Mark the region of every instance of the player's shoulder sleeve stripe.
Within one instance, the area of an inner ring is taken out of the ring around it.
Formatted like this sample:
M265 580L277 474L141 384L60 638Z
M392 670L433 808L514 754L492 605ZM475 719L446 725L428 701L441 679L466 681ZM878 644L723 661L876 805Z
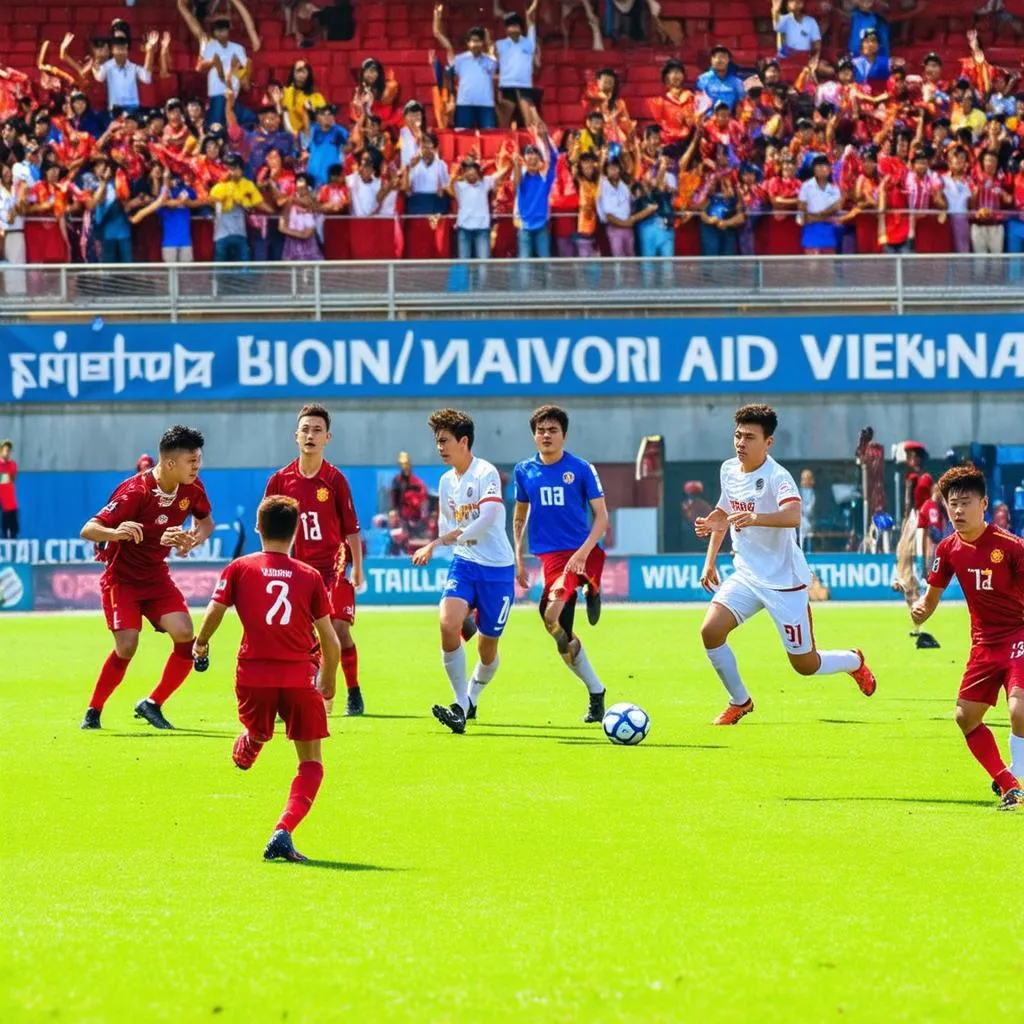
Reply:
M503 505L503 500L500 496L492 495L483 497L479 500L478 505L481 505L490 502L495 502Z
M798 496L783 497L779 502L780 507L783 505L795 502L800 503L802 499Z

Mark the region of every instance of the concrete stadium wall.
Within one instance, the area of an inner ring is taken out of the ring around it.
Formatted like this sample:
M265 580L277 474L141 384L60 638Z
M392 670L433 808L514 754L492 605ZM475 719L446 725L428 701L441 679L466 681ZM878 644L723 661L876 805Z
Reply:
M771 401L781 413L775 453L782 460L851 458L861 428L870 423L883 445L911 438L921 441L935 454L970 440L1010 444L1024 441L1024 396L1016 393L958 393L770 396L753 393L699 398L571 398L561 402L571 414L570 446L594 461L632 461L641 435L664 434L670 460L725 458L729 452L732 413L738 404L751 401ZM0 435L14 438L18 462L26 470L118 469L132 466L142 450L154 451L159 436L169 424L183 421L202 429L208 437L206 459L211 466L246 468L282 464L294 456L295 401L270 401L261 403L178 403L108 406L0 406ZM458 397L438 397L430 400L364 401L332 406L334 440L329 455L342 466L388 463L400 449L409 450L414 462L427 463L436 457L425 420L430 411L444 405L460 405ZM558 395L538 396L535 400L490 398L467 405L477 424L476 451L493 462L510 463L522 458L531 448L527 419L531 410L543 401L559 401Z

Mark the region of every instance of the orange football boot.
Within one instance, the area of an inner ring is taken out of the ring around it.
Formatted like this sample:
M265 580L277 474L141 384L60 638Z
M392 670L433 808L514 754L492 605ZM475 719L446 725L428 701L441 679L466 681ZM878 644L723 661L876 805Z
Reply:
M861 658L861 664L859 668L850 674L857 683L862 693L866 696L870 696L874 694L877 685L875 677L867 665L863 653L859 650L854 651Z
M740 719L754 710L754 705L752 699L748 699L748 701L741 705L737 705L730 703L724 711L714 720L713 724L719 726L734 725L738 723Z

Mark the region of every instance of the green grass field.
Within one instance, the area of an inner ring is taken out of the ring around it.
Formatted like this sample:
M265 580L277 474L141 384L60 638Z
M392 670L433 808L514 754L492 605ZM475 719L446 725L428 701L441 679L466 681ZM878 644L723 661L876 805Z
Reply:
M725 700L695 637L701 611L607 609L599 628L582 633L612 699L633 699L652 714L652 733L639 748L612 747L597 727L581 724L586 692L557 659L534 612L517 609L502 645L502 668L465 737L451 736L430 717L430 704L450 697L439 662L435 612L364 614L357 626L367 717L332 719L323 789L295 839L314 865L265 864L260 857L293 776L294 751L280 734L246 775L233 768L229 749L237 732L231 674L239 630L232 615L216 639L209 673L193 677L165 708L179 731L161 734L131 719L132 703L147 692L167 653L167 640L147 632L126 681L108 704L100 734L77 729L99 664L111 646L99 617L0 619L3 655L0 758L3 841L0 863L4 948L0 1009L1 1021L494 1021L1023 1021L1024 928L1019 865L1024 815L996 813L986 777L970 757L951 716L968 631L964 608L943 608L933 622L942 650L916 652L900 609L824 607L814 616L819 645L864 647L880 681L877 696L866 700L847 676L803 680L790 672L769 621L762 617L735 635L735 646L758 709L733 730L708 725ZM990 718L1004 752L1008 733L1003 706Z

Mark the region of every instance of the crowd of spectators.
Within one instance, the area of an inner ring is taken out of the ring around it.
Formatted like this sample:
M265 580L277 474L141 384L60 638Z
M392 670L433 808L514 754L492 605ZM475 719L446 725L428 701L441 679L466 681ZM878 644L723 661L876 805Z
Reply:
M196 70L206 76L205 95L167 98L160 106L143 106L140 90L169 75L170 33L132 38L128 24L117 20L78 60L72 34L63 38L53 63L44 43L35 69L0 68L0 230L7 264L160 259L166 262L335 259L362 255L354 236L408 255L635 256L831 253L1024 251L1024 93L1019 69L994 66L970 30L961 54L929 53L920 66L908 66L894 50L889 26L870 0L853 0L846 43L825 59L821 30L802 0L770 0L779 52L744 70L736 67L728 46L713 46L707 68L696 71L671 58L661 66L661 88L638 109L628 110L615 69L599 68L585 76L577 124L547 125L537 79L542 63L534 0L522 14L503 14L501 39L473 28L459 48L445 35L445 7L434 8L433 33L439 49L423 55L435 72L431 97L404 97L387 66L371 55L357 67L352 97L324 96L307 59L298 58L280 83L259 72L260 33L243 0L234 0L204 25L186 0L177 7L196 44ZM310 4L288 4L291 29L300 44L309 41L317 12ZM397 228L345 233L334 227L354 218L392 222ZM24 271L4 270L6 293L25 290ZM419 228L419 241L409 245L409 225Z

